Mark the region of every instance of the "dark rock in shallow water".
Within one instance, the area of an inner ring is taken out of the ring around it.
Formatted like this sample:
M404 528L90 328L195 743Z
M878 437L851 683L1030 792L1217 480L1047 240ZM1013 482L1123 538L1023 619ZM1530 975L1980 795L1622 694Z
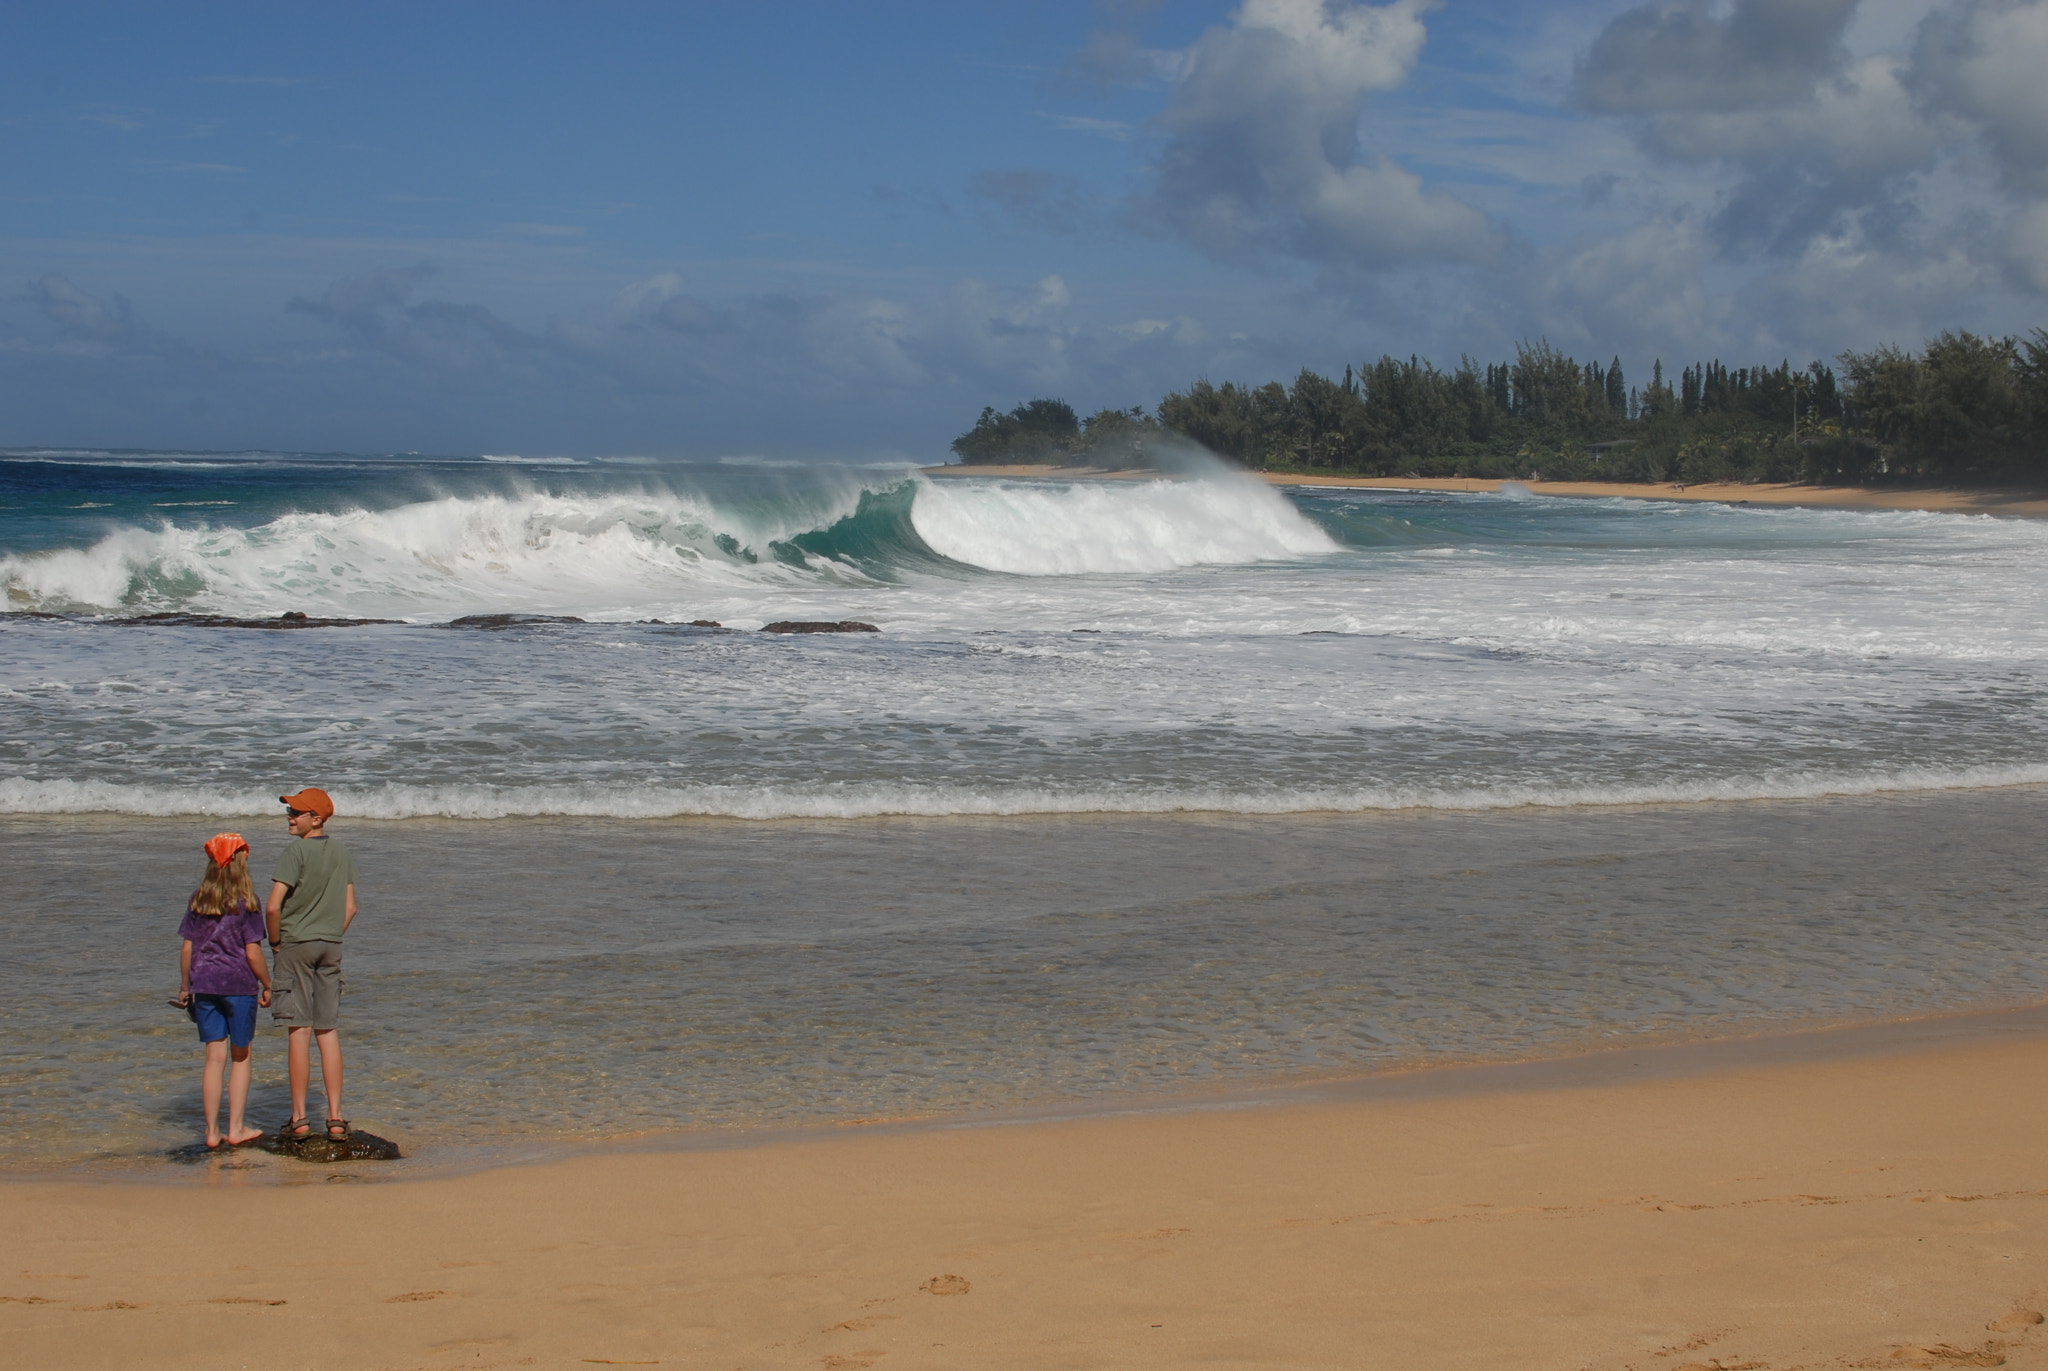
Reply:
M316 618L299 611L288 611L275 618L246 618L205 613L161 612L136 616L110 617L89 621L114 625L220 628L244 628L274 630L345 627L401 623L396 620L360 618Z
M764 625L762 632L781 634L880 632L875 625L850 620L833 622L819 621L777 621Z
M450 621L445 626L449 628L486 630L490 631L557 624L581 624L587 622L580 617L509 613L462 616Z
M271 1149L277 1154L311 1162L332 1162L358 1160L390 1160L402 1158L402 1153L397 1144L381 1137L361 1131L351 1131L344 1141L333 1141L317 1125L308 1137L294 1138L282 1132L273 1137Z

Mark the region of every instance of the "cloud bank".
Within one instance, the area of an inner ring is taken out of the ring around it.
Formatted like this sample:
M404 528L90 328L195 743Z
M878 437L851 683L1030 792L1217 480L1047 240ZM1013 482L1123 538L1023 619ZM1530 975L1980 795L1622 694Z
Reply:
M673 222L632 243L560 202L492 203L466 234L257 234L287 219L241 188L266 176L263 146L218 144L244 175L165 176L151 120L72 118L122 145L141 195L186 196L229 229L154 237L108 228L95 243L0 238L1 442L936 457L981 407L1058 394L1082 408L1149 403L1201 376L1257 382L1394 353L1498 358L1539 335L1582 355L1622 355L1632 376L1711 354L1739 363L1809 358L1958 327L2010 332L2040 324L2048 260L2048 0L1621 0L1602 11L1436 6L1426 0L1242 0L1162 46L1142 33L1172 16L1148 3L1108 4L1010 107L1009 141L925 180L919 167L856 168L842 194L784 145L800 225L765 215L759 236L692 255ZM452 214L455 198L377 190L396 216Z

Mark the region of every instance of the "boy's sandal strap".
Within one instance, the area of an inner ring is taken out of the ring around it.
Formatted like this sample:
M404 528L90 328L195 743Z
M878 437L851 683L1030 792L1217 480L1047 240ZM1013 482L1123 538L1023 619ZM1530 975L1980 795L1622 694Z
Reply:
M346 1140L350 1132L349 1120L331 1118L326 1120L325 1127L328 1139L332 1141L342 1141Z
M304 1138L310 1135L312 1125L309 1117L299 1117L288 1120L279 1127L278 1136L286 1138Z

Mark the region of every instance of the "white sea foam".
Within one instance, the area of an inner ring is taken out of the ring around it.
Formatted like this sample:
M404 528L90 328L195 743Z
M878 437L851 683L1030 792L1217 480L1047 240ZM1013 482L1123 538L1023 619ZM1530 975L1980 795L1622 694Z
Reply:
M177 608L262 616L293 609L406 617L506 609L575 613L629 606L723 582L788 580L789 569L766 555L749 562L740 549L805 532L814 523L737 518L684 495L533 495L443 498L382 511L294 512L250 529L165 523L154 529L120 528L90 547L0 557L0 585L11 609L136 613ZM828 522L853 511L858 488L806 513Z
M706 596L756 587L777 591L867 579L862 567L826 557L777 557L771 549L803 534L823 532L860 511L862 497L902 486L901 471L848 469L839 479L735 507L686 492L454 496L382 510L289 513L253 528L170 522L115 530L89 548L0 556L0 588L10 609L115 613L190 610L269 617L287 609L417 619L506 610L603 616L653 605L703 604ZM1252 481L1220 480L1038 487L1014 483L916 484L912 524L933 551L971 567L1030 575L1162 571L1200 564L1241 564L1334 552L1337 544L1272 490Z
M1054 483L950 480L921 487L912 512L913 525L928 547L953 560L995 571L1037 576L1095 573L1152 573L1199 565L1227 565L1289 560L1336 552L1339 546L1272 487L1238 475L1197 480Z
M528 817L818 819L1108 813L1138 815L1206 812L1263 815L1421 810L1470 812L1518 808L1570 808L1820 798L2048 784L2048 763L1947 768L1930 767L1799 773L1654 784L1471 787L1387 786L1328 786L1291 790L1236 790L1224 786L1067 790L1014 786L992 789L872 782L806 787L797 785L653 787L616 790L584 786L329 786L339 813L353 818L387 820L430 818L485 820ZM275 788L214 790L184 786L0 778L0 814L139 814L241 817L276 813Z

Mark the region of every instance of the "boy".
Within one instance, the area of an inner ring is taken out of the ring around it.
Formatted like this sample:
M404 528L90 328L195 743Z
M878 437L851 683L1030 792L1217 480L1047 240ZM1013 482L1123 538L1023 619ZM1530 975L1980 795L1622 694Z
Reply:
M279 798L287 809L288 829L294 838L278 859L266 911L267 933L274 956L273 1021L288 1029L288 1069L293 1114L279 1134L287 1140L309 1137L312 1125L306 1113L312 1046L317 1040L327 1101L326 1137L346 1142L350 1127L341 1113L343 1059L337 1031L343 936L356 915L357 866L344 846L324 833L324 824L334 816L334 805L324 790L307 788Z

